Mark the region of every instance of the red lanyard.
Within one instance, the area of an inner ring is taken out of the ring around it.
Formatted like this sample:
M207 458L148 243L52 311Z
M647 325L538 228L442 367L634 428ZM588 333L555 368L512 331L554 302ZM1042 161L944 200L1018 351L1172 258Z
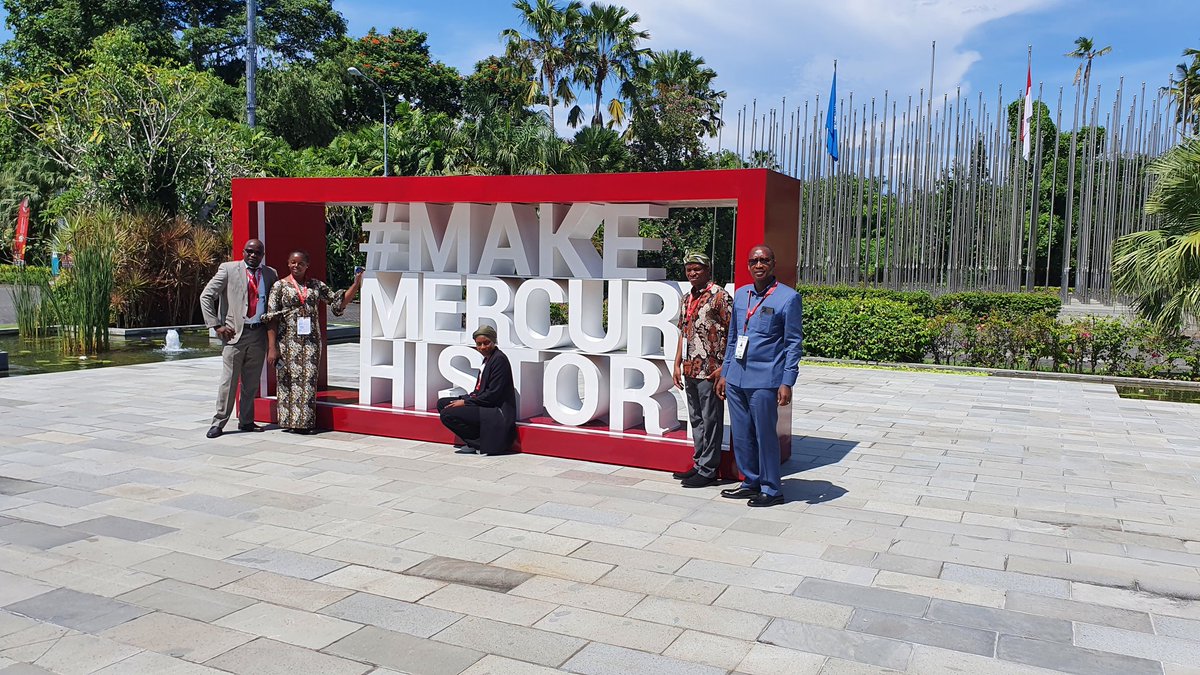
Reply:
M748 309L744 325L743 332L747 331L749 322L752 317L776 288L778 284L776 280L753 308L749 308L749 302L754 293L753 288L748 289Z
M476 388L475 386L474 392L479 392L481 385L484 372L490 359L490 357L484 359L484 361L480 368L480 372L477 378Z
M685 326L685 333L692 328L692 323L700 305L712 288L711 281L705 288L699 296L695 296L690 299L685 314L684 324Z
M293 277L289 276L288 278L295 289L300 299L301 307L306 309L306 303L309 290L306 285L302 291L301 288Z

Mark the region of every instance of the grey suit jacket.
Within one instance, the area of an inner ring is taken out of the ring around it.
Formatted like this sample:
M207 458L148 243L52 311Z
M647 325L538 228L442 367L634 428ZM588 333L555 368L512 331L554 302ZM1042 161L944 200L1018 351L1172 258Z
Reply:
M242 337L245 320L244 309L248 304L247 289L247 268L244 261L232 261L221 264L213 278L208 282L200 297L201 309L206 325L211 328L226 326L233 328L235 333L229 344L236 344ZM262 264L263 282L268 291L278 279L277 270Z

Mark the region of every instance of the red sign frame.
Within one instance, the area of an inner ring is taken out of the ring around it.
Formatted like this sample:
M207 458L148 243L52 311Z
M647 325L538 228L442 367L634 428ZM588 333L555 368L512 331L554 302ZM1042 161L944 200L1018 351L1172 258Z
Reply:
M371 205L382 202L479 203L649 203L675 207L737 207L734 252L736 285L750 283L748 269L735 263L747 259L751 247L765 243L776 251L778 280L792 285L796 279L800 181L765 169L620 174L350 178L266 178L234 179L232 186L234 251L240 250L249 238L259 238L267 246L267 263L283 271L287 254L298 247L310 253L309 274L318 279L327 276L325 210L327 205ZM517 448L522 452L665 470L682 470L690 466L693 446L681 431L660 438L633 431L619 433L597 428L563 427L539 418L520 423ZM318 403L318 426L336 430L451 444L453 437L434 413L361 405L344 391L322 391ZM274 420L273 384L256 403L256 418L267 423ZM786 455L790 453L790 435L781 438ZM325 383L325 359L322 360L321 386Z

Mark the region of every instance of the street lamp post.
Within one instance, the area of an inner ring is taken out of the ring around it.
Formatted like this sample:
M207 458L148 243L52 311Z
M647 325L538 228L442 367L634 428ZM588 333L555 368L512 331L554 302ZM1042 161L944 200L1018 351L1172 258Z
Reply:
M383 107L383 174L386 178L389 174L388 153L388 131L387 112L388 104L386 95L381 86L372 79L357 68L352 66L347 69L347 72L355 76L363 78L373 85L379 92L381 96Z

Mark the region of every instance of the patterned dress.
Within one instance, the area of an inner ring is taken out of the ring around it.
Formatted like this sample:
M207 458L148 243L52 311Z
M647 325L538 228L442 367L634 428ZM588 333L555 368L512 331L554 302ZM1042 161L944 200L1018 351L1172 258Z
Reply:
M300 294L290 281L281 279L272 286L268 300L264 321L275 321L278 345L277 378L277 409L279 426L291 429L313 429L317 418L315 403L322 344L319 322L319 303L328 303L335 316L340 316L344 309L343 305L344 291L334 291L321 280L307 279L299 286L306 290L306 315L311 318L311 332L307 335L299 335L297 328L298 318L302 316Z

